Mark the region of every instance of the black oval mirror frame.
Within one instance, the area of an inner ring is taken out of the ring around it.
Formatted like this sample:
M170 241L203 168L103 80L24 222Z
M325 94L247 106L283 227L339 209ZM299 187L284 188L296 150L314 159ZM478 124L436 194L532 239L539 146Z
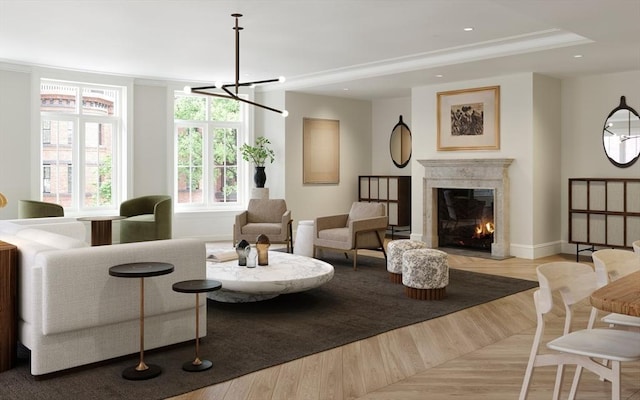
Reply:
M603 129L603 145L606 156L616 167L625 168L634 164L640 156L640 115L632 108L627 105L625 96L621 96L620 105L612 110L607 117ZM626 158L628 152L633 150L630 146L631 143L637 143L635 147L635 154Z
M402 115L400 115L398 123L393 128L390 138L390 152L391 158L396 167L403 168L408 164L411 158L412 148L411 139L411 132L408 126L403 122Z

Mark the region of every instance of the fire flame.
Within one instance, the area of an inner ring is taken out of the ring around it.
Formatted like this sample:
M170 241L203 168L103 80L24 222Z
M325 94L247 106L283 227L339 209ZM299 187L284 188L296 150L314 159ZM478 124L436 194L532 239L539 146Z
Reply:
M475 230L476 237L479 237L483 235L492 234L494 231L494 224L490 222L485 223L487 224L481 224L476 227Z

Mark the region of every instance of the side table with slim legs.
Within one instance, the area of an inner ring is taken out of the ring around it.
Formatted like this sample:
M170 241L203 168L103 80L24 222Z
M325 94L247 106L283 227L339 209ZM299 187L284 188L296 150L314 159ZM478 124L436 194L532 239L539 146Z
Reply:
M108 270L111 276L127 278L140 278L140 355L139 364L134 367L129 367L122 372L122 377L131 380L143 380L153 378L161 374L162 370L159 366L145 363L144 360L144 278L168 274L174 271L174 266L168 263L154 262L139 262L113 266Z
M196 293L196 298L195 307L196 327L195 334L196 338L195 345L195 359L184 363L182 368L186 371L193 372L197 372L206 370L212 367L212 362L208 360L201 360L199 356L199 293L210 292L221 289L222 285L219 281L203 279L197 280L190 280L178 282L172 285L174 291L185 293Z

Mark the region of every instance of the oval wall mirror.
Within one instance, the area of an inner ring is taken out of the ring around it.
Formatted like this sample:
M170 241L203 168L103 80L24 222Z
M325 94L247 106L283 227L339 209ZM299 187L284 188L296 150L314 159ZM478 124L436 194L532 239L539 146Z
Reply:
M622 168L630 166L635 163L640 155L640 117L636 111L627 105L625 96L621 96L620 105L612 110L606 119L603 131L603 144L605 152L609 160L615 165Z
M403 122L402 115L400 115L398 123L393 128L390 139L390 152L393 163L399 168L404 168L408 163L411 157L412 150L411 137L411 132L408 126Z

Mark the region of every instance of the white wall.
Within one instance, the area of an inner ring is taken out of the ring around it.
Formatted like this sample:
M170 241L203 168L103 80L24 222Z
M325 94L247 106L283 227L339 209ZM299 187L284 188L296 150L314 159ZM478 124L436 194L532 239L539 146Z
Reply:
M611 110L618 106L622 95L626 96L627 105L640 112L640 70L562 80L562 155L561 159L562 195L561 210L563 253L575 253L575 245L567 243L568 239L568 178L640 178L640 161L627 168L618 168L609 161L604 152L602 141L602 131L605 121Z
M289 116L286 120L286 156L287 164L286 197L287 205L292 212L295 227L300 220L311 220L318 216L347 213L353 201L357 201L358 191L358 175L371 174L372 146L371 124L372 118L370 102L289 92L286 96L286 108L289 112ZM340 178L338 184L303 184L303 121L304 117L340 120Z
M263 110L257 107L254 112L255 114L255 136L263 136L268 138L276 155L274 162L266 164L265 171L267 175L267 180L264 187L269 188L269 198L285 198L285 185L287 178L287 166L285 136L286 122L288 118L283 118L282 115L268 110ZM285 95L284 91L270 91L262 93L256 93L256 101L261 104L264 104L277 109L285 110ZM252 183L251 187L256 186Z
M559 80L539 75L533 75L533 158L534 162L533 171L533 185L530 199L533 212L533 250L530 258L537 258L559 253L561 249L561 238L560 234L561 218L561 191L564 187L559 172L561 165L561 85Z
M486 79L419 87L412 89L412 122L413 144L412 169L413 173L412 186L412 238L422 239L424 230L423 223L423 189L424 168L416 161L421 159L490 158L510 158L515 159L509 169L511 202L510 207L511 222L510 227L511 255L526 258L534 258L535 244L533 235L534 225L538 223L532 211L533 193L533 172L536 161L532 150L533 142L533 74L519 74ZM437 151L437 127L436 108L437 92L491 86L500 85L500 149L479 151Z
M18 199L30 199L30 179L33 165L30 161L31 137L31 115L30 111L31 91L31 77L29 73L5 66L0 66L0 191L7 197L8 203L5 208L0 208L0 219L9 219L17 217L18 209Z
M371 175L412 175L411 162L403 168L398 168L393 162L390 155L390 138L392 130L399 121L400 114L402 115L404 123L412 130L411 117L411 97L401 97L403 98L381 99L372 101L372 156Z
M167 143L172 137L172 130L167 128L167 88L165 83L145 83L137 82L134 87L134 126L131 132L133 136L133 152L134 156L132 162L134 175L133 180L132 192L129 197L137 197L147 195L171 195L171 179L167 165L172 165L166 161L173 159L173 155L168 152Z

